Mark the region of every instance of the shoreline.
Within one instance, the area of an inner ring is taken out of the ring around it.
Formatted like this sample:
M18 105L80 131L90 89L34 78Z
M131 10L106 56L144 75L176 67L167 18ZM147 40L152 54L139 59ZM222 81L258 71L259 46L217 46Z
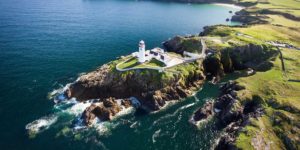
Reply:
M228 7L229 8L233 8L240 9L241 10L246 8L246 7L235 4L223 3L211 3L209 4L220 6Z
M235 128L242 129L248 124L243 125L239 124L236 122L228 121L228 123L226 123L226 130L230 130L230 132L227 132L233 135L229 137L224 136L219 138L221 139L222 138L221 142L217 141L218 145L221 146L235 146L236 139L239 135L240 131L235 129ZM161 95L165 94L167 93L159 93L158 95L157 93L158 98L151 98L155 101L152 103L158 106L157 109L159 109L154 111L151 113L155 113L162 110L163 109L167 109L168 105L169 102L174 102L172 101L167 101L163 102L161 99L165 100L163 99L166 98ZM240 102L240 97L238 97L237 93L242 93L237 90L233 90L229 92L231 93L227 93L226 97L225 94L219 97L220 98L219 100L225 101L229 101ZM251 118L258 118L265 112L261 112L261 114L256 114L252 112L245 114L241 113L240 111L236 111L236 114L241 115L245 115L241 118L238 118L239 120L243 119L243 122L248 122L250 117ZM238 8L242 10L249 7L243 6L239 6L238 4L216 3L199 3L202 4L210 4L214 5L227 7L232 8ZM256 45L248 45L248 49L251 50L256 49L260 50L260 46L263 45L259 43ZM175 90L177 94L180 93L189 94L184 92L186 89L180 87L179 90ZM245 109L248 105L244 104L240 107L240 110ZM212 25L208 26L213 30L216 30L216 28L211 28L214 26L219 26L217 25ZM211 34L209 30L203 30L208 32L207 35L202 35L205 36ZM256 108L262 109L262 107L255 106L253 109L258 109ZM91 90L96 90L101 89L100 85L99 87ZM222 115L220 120L224 122L224 119ZM204 114L204 109L201 113L208 116L208 114ZM246 45L246 48L242 48L244 52L247 47ZM78 78L75 82L79 81L80 76ZM162 92L162 89L159 89L158 92ZM204 79L204 83L205 82L209 80ZM145 98L144 102L147 102L146 97ZM244 116L249 117L249 118L245 119ZM239 79L239 78L235 79L233 80L235 81ZM146 93L150 95L154 93ZM212 114L215 113L219 113L217 112L212 112ZM250 42L249 42L248 44L254 44ZM249 18L249 15L245 17ZM248 29L248 26L244 27ZM234 30L233 30L233 32L238 32ZM238 46L234 47L238 49ZM233 58L229 58L230 61L231 60ZM224 71L223 73L225 72L229 74L228 72ZM232 100L231 97L235 97ZM222 76L223 75L217 74L218 75ZM202 84L201 86L200 90L202 88ZM65 94L68 95L72 95L70 94ZM216 100L213 102L217 102ZM193 37L188 37L191 38ZM250 37L245 37L248 38ZM224 96L223 98L221 97ZM225 108L224 111L225 113ZM214 110L209 110L212 111Z

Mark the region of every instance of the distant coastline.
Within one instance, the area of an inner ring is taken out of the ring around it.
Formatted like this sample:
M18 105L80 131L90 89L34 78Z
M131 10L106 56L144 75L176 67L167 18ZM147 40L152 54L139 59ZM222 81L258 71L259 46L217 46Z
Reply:
M234 4L222 3L211 3L211 4L219 6L223 6L231 8L236 8L243 9L246 7Z

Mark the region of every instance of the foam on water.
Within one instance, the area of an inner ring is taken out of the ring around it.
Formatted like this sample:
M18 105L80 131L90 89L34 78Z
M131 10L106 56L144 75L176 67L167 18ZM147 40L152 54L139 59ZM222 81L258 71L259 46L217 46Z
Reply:
M58 117L59 116L53 115L49 115L51 116L46 116L36 120L32 122L27 124L25 128L26 128L26 129L29 133L30 134L36 134L48 129L49 127L57 121Z
M160 109L156 111L150 112L150 114L153 114L165 111L166 110L168 110L166 109L172 106L178 102L174 101L166 101L166 104L164 106L160 107Z
M58 94L63 92L63 88L58 88L60 89L56 89L51 92L48 93L48 99L50 99L50 100L54 99L54 97Z
M196 104L195 102L187 105L185 105L179 108L181 110L187 109L187 108L191 107Z
M200 100L196 95L192 96L194 97L196 102L198 102Z
M70 87L71 83L66 84L65 86L63 86L60 84L59 83L60 87L61 88L56 89L51 92L50 93L50 94L55 95L57 93L61 93L65 91Z
M180 121L182 118L182 113L181 111L177 118L176 122L174 124L174 128L176 124L177 125Z
M132 113L135 109L132 107L125 108L124 106L121 106L122 110L116 114L113 118L114 119L128 114Z
M160 136L159 135L161 131L161 129L160 129L156 131L155 132L152 136L152 142L155 143L156 143L156 138Z
M189 104L182 106L178 109L172 113L170 114L166 114L166 115L161 117L153 122L152 126L154 126L158 124L159 122L168 118L176 116L177 113L181 111L190 107L191 107L197 103L192 103L190 104ZM150 129L152 128L151 126Z
M95 120L95 122L92 126L95 128L99 135L108 135L110 134L112 129L116 127L116 124L111 123L113 122L103 121L105 122L100 121L97 117Z
M149 128L152 129L152 127L156 125L163 120L168 119L166 118L174 117L177 113L178 111L173 112L175 113L170 114L166 114L166 115L161 117L153 122L152 126Z
M139 125L141 124L137 121L136 121L130 125L130 128L135 128Z
M65 112L69 114L77 116L83 113L84 110L92 104L92 102L90 101L86 101L88 102L78 102L76 103L71 107L65 110L62 111Z
M178 130L176 130L172 136L171 138L175 138L178 132Z

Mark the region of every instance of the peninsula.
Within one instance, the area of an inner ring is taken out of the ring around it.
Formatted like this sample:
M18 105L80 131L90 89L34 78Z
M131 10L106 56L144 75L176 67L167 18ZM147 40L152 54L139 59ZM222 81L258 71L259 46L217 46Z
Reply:
M278 0L271 0L263 1L259 0L223 1L216 0L215 2L231 3L244 6L242 10L236 13L230 20L242 22L242 26L230 26L218 25L205 27L200 34L189 36L177 36L163 43L165 50L158 48L146 51L144 41L139 42L139 51L110 62L89 73L83 75L65 91L65 96L69 98L75 97L79 101L94 99L99 100L84 111L82 118L86 125L90 125L96 117L102 120L109 120L124 107L132 106L148 111L156 111L163 107L168 101L181 99L192 95L201 88L204 82L209 81L217 83L226 75L236 75L235 81L229 81L221 86L219 98L212 102L208 102L191 116L191 122L197 124L210 118L216 118L216 126L225 133L217 141L216 149L299 149L300 138L300 81L300 49L300 2L295 0L282 1ZM200 0L178 0L184 2L206 3L212 1ZM118 99L122 99L120 104Z

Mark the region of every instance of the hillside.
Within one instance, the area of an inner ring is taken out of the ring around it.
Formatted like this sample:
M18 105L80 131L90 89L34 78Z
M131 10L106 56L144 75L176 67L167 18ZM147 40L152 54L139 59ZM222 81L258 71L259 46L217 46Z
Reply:
M225 51L232 50L232 47L239 47L248 43L260 45L271 46L266 49L272 49L276 52L276 46L279 46L283 58L278 54L270 59L266 60L265 63L246 64L257 72L254 75L246 76L242 73L236 81L246 89L237 91L237 99L242 108L245 109L247 104L252 103L262 108L264 113L261 117L254 117L250 118L249 123L244 127L240 129L235 133L236 139L226 144L232 144L236 147L242 149L299 149L300 144L300 105L299 100L300 82L300 25L299 21L300 13L300 1L292 0L285 1L275 0L256 1L252 0L243 0L240 2L252 4L241 11L232 19L245 22L244 26L229 27L227 26L216 26L208 27L199 35L207 37L210 42L210 48L221 53ZM245 54L232 57L230 63L235 62L236 58L247 57L250 55ZM259 59L265 57L266 52L249 59ZM233 65L223 64L219 67L225 69ZM239 70L240 68L234 66L234 70ZM249 50L255 51L254 46ZM221 62L222 57L218 59Z

